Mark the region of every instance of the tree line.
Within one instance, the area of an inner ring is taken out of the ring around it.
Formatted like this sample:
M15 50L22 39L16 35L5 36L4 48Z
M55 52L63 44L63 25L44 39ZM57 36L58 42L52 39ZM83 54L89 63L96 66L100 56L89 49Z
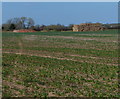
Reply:
M10 31L22 29L32 29L38 31L71 31L73 26L73 24L68 25L70 26L65 26L60 24L54 25L34 25L35 23L33 19L31 18L25 17L22 17L18 18L12 18L8 20L5 24L2 24L2 30L5 31Z
M5 24L2 24L2 30L5 31L10 31L22 29L31 29L37 31L72 31L73 24L71 24L67 26L61 25L62 24L52 25L35 25L35 23L33 19L28 17L19 17L21 18L18 17L16 18L12 18L8 20ZM120 24L103 24L103 26L107 29L120 29Z
M5 30L10 31L16 29L28 29L32 26L34 25L34 20L32 18L22 17L20 18L14 18L10 19L4 24L2 24L2 29Z

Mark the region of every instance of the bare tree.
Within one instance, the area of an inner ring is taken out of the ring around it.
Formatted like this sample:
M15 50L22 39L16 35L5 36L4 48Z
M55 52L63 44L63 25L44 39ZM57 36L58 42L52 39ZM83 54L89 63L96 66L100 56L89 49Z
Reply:
M22 28L25 29L26 27L27 17L23 17L19 18L21 19Z
M27 18L27 28L31 28L29 27L34 26L34 20L31 18Z
M10 19L5 23L7 24L5 24L1 27L7 30L12 29L16 28L14 29L19 29L32 28L30 27L34 26L34 20L32 18L22 17L20 18L14 18Z

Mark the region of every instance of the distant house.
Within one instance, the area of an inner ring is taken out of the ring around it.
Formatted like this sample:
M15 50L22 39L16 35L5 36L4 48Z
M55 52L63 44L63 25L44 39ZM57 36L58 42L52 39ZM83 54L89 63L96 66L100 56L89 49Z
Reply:
M101 25L103 24L97 23L83 23L79 25L73 25L73 30L74 32L85 31L95 31L104 30L106 28Z

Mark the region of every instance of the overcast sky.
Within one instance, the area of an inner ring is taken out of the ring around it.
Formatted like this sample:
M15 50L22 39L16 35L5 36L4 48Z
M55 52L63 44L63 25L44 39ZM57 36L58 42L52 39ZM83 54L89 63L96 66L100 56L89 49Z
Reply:
M20 2L3 2L2 5L2 20L4 24L8 19L16 17L23 17L21 16L29 17L33 18L36 24L43 24L47 25L52 24L61 24L65 25L74 24L78 24L88 22L92 22L109 23L117 23L118 19L118 3L116 2L55 2L57 3L53 2L25 2L27 3L23 2L19 3Z

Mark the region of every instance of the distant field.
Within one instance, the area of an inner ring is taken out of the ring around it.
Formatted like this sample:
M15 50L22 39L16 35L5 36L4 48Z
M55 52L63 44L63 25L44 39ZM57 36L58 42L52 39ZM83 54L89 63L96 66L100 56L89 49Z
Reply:
M118 94L118 30L105 30L107 31L89 32L47 32L25 33L13 33L3 32L2 37L3 47L2 45L3 51L3 97L120 97Z

